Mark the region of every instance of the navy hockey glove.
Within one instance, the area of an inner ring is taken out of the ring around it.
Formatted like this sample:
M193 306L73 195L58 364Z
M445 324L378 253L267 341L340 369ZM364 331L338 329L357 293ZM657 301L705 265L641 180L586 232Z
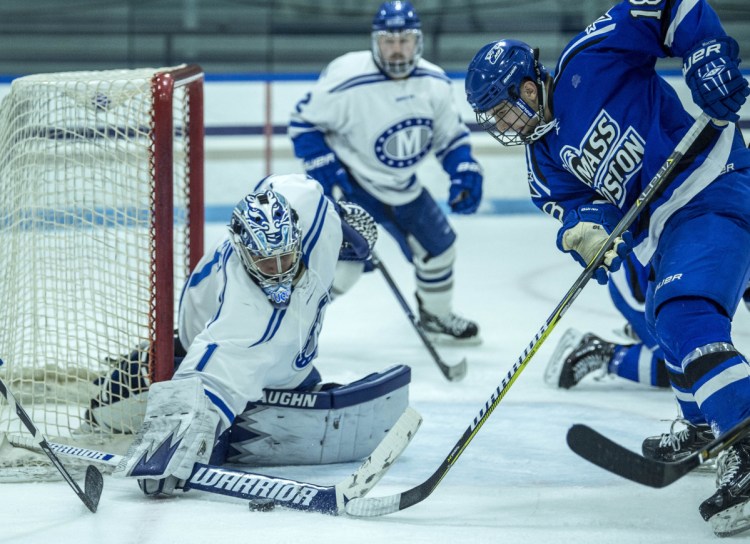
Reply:
M578 263L585 267L592 261L614 228L623 216L619 208L609 203L600 204L585 204L567 213L564 218L563 224L558 232L557 245L560 250L571 254ZM618 270L624 258L632 248L632 234L626 231L619 237L615 239L613 247L606 252L603 263L594 273L597 282L603 285L607 283L608 273Z
M463 214L470 214L476 212L481 201L483 180L481 168L477 162L463 162L458 165L455 174L451 177L449 193L449 203L453 212Z
M750 92L750 86L739 70L739 46L735 40L729 37L720 37L702 42L683 57L683 73L687 84L691 91L693 100L702 110L715 119L735 122L739 120L738 112Z
M377 225L373 217L363 208L357 204L349 202L339 201L336 206L342 221L342 229L343 237L342 244L339 254L339 260L348 261L365 261L369 259L378 237Z
M309 158L304 160L303 166L307 174L320 182L326 195L333 198L333 191L334 187L338 187L346 198L353 192L348 174L333 151L325 154Z

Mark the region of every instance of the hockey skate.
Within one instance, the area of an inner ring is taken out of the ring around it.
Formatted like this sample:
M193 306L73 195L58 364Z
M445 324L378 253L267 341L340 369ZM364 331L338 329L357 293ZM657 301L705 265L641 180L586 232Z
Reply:
M750 440L746 439L732 446L720 454L718 461L717 476L717 491L700 505L699 511L704 520L708 521L716 535L722 537L730 536L741 532L750 529Z
M586 376L600 370L599 380L608 374L607 365L613 356L615 344L609 343L590 333L584 334L572 328L565 332L549 361L544 376L544 382L551 386L568 389L576 385Z
M645 457L664 462L671 462L678 461L697 451L715 438L713 432L707 424L701 424L695 425L683 419L677 419L672 422L669 432L646 438L642 444L642 452ZM707 462L704 470L715 470L715 465ZM684 428L680 430L675 430L676 424L684 424Z
M471 345L478 345L483 341L479 335L479 330L478 326L475 322L459 316L452 312L445 316L439 316L429 313L423 308L418 296L417 298L420 318L419 325L428 337L434 342L438 344Z

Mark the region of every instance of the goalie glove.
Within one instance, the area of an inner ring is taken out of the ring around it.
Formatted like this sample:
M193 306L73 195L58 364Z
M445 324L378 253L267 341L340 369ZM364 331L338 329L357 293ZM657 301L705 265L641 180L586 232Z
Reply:
M585 204L567 213L562 226L558 232L557 245L560 250L571 254L578 263L585 267L593 260L623 215L618 207L608 203L599 204ZM619 269L623 260L632 248L632 234L626 231L614 240L613 247L606 251L602 265L594 272L594 276L599 284L606 284L608 279L608 272L613 272Z
M149 390L148 405L144 421L128 451L116 469L113 475L137 478L140 487L147 495L158 494L171 494L175 489L179 489L192 473L195 463L206 463L210 459L220 422L220 417L207 398L201 381L196 377L156 383Z
M339 201L336 206L342 221L343 242L339 254L339 260L348 261L365 261L369 259L378 237L377 225L373 217L363 208L359 205L351 202Z

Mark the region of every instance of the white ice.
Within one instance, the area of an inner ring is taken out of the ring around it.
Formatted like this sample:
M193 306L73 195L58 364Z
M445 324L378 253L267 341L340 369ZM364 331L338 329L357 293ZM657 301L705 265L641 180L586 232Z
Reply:
M280 508L268 513L251 513L245 503L194 491L171 499L153 500L142 496L135 483L107 477L98 513L91 515L65 483L0 484L0 542L27 543L73 542L78 544L246 542L295 543L507 543L644 544L716 542L716 538L697 512L698 504L715 490L712 474L691 474L667 488L656 490L623 480L578 458L565 444L565 433L572 423L585 423L638 451L643 438L666 430L677 409L670 391L651 389L613 378L598 382L590 378L570 391L552 389L543 384L542 376L547 360L564 330L571 326L615 340L614 330L624 325L603 287L589 283L433 494L421 503L399 513L369 520L298 512ZM346 382L400 362L412 366L411 405L425 416L421 430L398 462L372 491L371 496L393 494L419 484L434 472L504 378L581 271L577 264L554 248L555 222L540 215L452 217L459 239L455 310L480 322L484 342L479 348L438 348L449 364L467 356L470 367L465 381L449 384L438 371L379 273L367 274L349 294L333 303L326 316L317 365L326 381ZM357 462L333 466L279 467L265 470L269 474L323 484L334 484L356 468ZM379 253L409 300L414 301L412 272L387 235L381 235ZM741 306L735 319L735 344L748 353L750 314ZM218 237L224 227L212 224L206 238Z

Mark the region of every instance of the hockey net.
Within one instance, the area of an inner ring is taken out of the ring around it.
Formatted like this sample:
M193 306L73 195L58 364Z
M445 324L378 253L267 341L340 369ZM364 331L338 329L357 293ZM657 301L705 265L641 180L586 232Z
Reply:
M146 395L140 395L151 381L167 380L173 372L175 301L188 273L203 253L203 76L200 67L193 65L170 68L43 74L16 78L0 106L0 315L0 377L49 440L122 453L141 421ZM43 479L47 459L10 446L26 443L30 435L0 396L0 480ZM100 425L92 416L92 401L107 411L107 425Z

